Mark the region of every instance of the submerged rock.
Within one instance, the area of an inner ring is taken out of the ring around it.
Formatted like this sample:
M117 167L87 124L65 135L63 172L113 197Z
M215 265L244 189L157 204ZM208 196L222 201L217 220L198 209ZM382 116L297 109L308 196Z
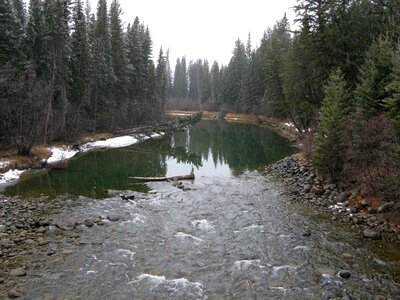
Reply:
M16 268L18 269L14 269L10 271L10 275L13 276L17 277L21 277L26 275L26 271L22 268Z
M380 239L381 237L380 233L372 230L370 229L365 229L363 233L363 235L365 238L376 239Z
M118 215L114 214L107 216L107 219L110 221L115 222L113 221L118 221L120 218Z

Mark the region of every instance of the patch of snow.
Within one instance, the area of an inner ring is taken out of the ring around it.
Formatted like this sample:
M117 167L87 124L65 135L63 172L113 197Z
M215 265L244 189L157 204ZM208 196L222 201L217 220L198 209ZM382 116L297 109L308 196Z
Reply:
M286 126L291 127L295 127L295 125L294 124L290 122L287 122L283 124Z
M21 175L24 171L25 170L18 170L14 169L16 170L10 170L5 173L1 174L0 175L0 184L8 183L14 181L18 180Z
M120 136L122 137L118 137L109 139L102 141L98 141L91 143L89 143L92 148L114 148L125 147L138 143L138 139L135 138L130 136Z
M112 138L101 141L91 142L85 144L80 147L82 152L86 152L97 148L117 148L126 147L130 146L139 142L139 139L136 138L131 136L119 136L121 137ZM165 133L161 132L163 133L155 133L151 134L151 136L142 135L140 140L146 140L150 138L156 138L165 135Z
M65 160L70 158L74 156L79 152L75 150L74 150L58 148L54 147L55 148L50 148L51 154L49 158L47 159L47 163L50 164Z

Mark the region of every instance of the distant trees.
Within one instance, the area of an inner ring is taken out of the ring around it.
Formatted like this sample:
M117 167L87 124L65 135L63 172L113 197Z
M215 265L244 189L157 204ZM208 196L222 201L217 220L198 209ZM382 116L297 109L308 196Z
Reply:
M30 0L27 12L23 0L1 0L0 5L0 61L1 83L0 98L4 106L5 121L1 123L0 133L9 141L31 140L39 143L37 138L21 131L10 130L10 124L25 124L21 118L37 123L35 132L40 132L41 142L72 139L83 132L109 131L118 128L132 126L160 117L167 95L171 88L171 73L167 56L161 55L157 68L152 59L152 42L149 29L136 18L133 23L124 28L121 21L121 8L118 0L112 0L109 11L107 0L98 0L96 14L91 13L89 6L85 8L82 0ZM28 102L34 108L40 106L45 116L36 114L34 120L25 107ZM27 97L18 114L9 112L14 111L16 103L9 99L21 99ZM24 94L27 87L34 89L28 94ZM21 91L17 92L15 87L20 84ZM29 152L29 147L24 148L23 153Z
M250 34L246 46L240 39L235 42L231 59L226 67L215 62L210 69L206 60L190 61L187 73L181 71L183 62L177 61L174 77L174 97L187 98L184 102L170 102L169 108L180 108L223 110L241 113L263 114L270 117L289 119L299 131L310 137L315 136L315 141L310 154L316 167L326 176L336 179L351 169L363 174L352 175L359 178L367 185L376 173L379 178L374 182L376 192L399 178L400 162L400 59L398 45L400 40L399 1L300 0L295 8L299 30L291 31L286 15L273 26L265 31L258 47L253 49ZM368 138L368 130L380 136Z

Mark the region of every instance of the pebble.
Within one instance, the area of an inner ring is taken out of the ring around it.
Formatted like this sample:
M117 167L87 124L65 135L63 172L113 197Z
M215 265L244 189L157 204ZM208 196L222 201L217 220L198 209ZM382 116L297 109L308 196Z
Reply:
M117 215L113 214L108 216L107 215L107 219L110 221L115 222L113 221L117 221L121 218Z
M16 268L18 269L14 269L10 271L10 275L13 276L17 277L21 277L26 275L26 271L22 268Z
M370 229L365 229L363 233L363 235L365 238L376 239L380 239L381 237L380 233Z
M8 292L8 297L11 298L17 298L21 296L22 294L22 293L13 288L12 290L11 288Z
M93 227L94 226L94 222L92 220L86 219L83 224L88 227Z
M343 270L339 272L339 276L342 278L350 278L351 276L351 275L350 271L346 270Z

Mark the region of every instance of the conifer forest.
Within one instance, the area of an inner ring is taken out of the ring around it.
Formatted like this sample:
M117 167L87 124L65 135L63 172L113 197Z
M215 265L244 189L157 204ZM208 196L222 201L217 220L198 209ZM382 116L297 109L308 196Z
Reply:
M1 0L0 5L0 66L0 135L2 139L17 146L20 153L28 153L33 145L57 140L68 141L83 133L110 132L117 129L129 128L161 119L165 109L202 110L223 111L266 116L290 121L302 135L305 152L322 173L334 179L343 176L362 176L374 192L386 193L393 184L399 188L389 197L399 197L400 80L400 0L299 0L295 7L297 28L292 30L285 14L272 28L267 28L255 48L250 33L247 41L235 40L230 63L225 65L200 59L187 62L185 56L178 58L173 69L169 60L169 51L153 53L151 30L137 18L126 26L121 23L122 8L117 0L112 0L109 7L106 0L99 0L94 11L80 0L31 0L26 8L23 0Z

